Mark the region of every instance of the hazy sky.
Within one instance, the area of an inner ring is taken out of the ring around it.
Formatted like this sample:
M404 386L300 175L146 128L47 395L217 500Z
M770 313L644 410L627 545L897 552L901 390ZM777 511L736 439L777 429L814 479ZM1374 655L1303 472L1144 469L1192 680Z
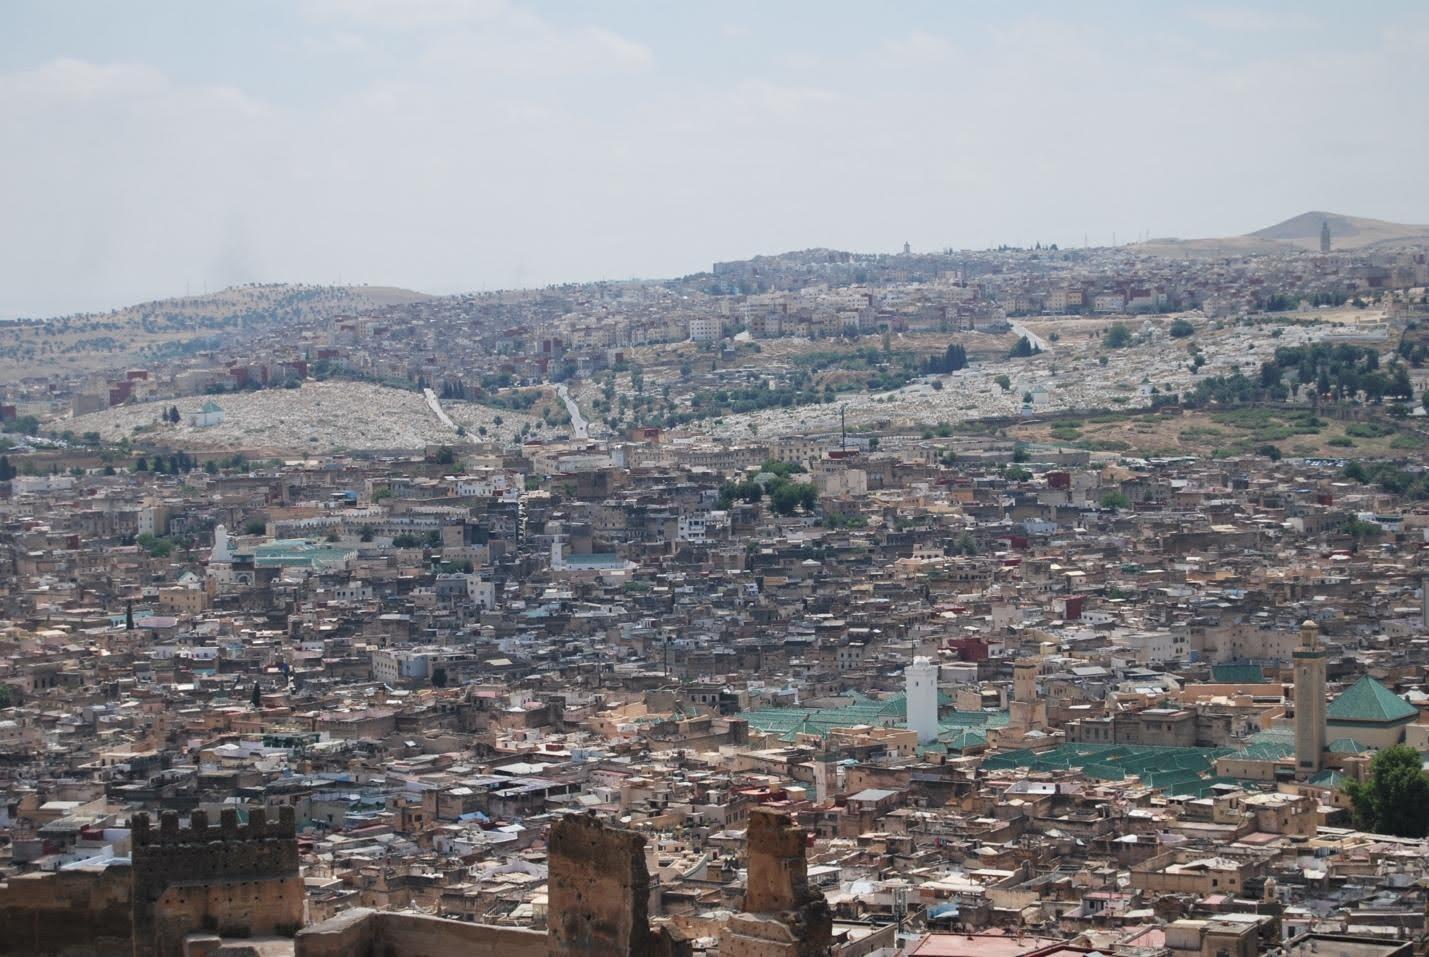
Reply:
M58 314L249 281L371 282L444 292L570 280L687 274L722 259L815 246L873 250L1042 242L1125 241L1139 234L1194 236L1241 233L1311 209L1429 223L1429 7L1420 2L1258 4L906 2L646 2L506 4L497 0L92 0L5 0L0 11L0 316Z

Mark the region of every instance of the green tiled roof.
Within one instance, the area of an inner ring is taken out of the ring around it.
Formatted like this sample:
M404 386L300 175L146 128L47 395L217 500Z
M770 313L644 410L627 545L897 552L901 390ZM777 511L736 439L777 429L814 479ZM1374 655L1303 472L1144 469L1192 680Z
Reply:
M1308 785L1334 790L1338 790L1345 776L1339 770L1326 769L1313 776L1307 781Z
M1367 675L1337 697L1328 708L1327 717L1332 720L1388 723L1414 717L1418 712L1416 708Z
M1212 679L1214 683L1229 684L1259 684L1264 682L1264 674L1260 665L1252 664L1219 664L1212 667Z
M906 698L900 694L882 702L855 694L853 703L840 708L819 709L801 708L777 708L753 710L741 715L751 728L792 741L798 733L817 734L826 738L832 728L866 725L880 727L906 727ZM1005 725L1008 720L1007 712L965 712L949 711L940 716L940 738L968 730L977 730Z
M1225 748L1186 748L1130 745L1077 744L1063 744L1046 751L1018 750L993 754L982 765L990 770L1020 767L1036 770L1079 769L1086 776L1102 780L1118 780L1136 774L1146 785L1163 789L1169 794L1198 796L1220 780L1212 775L1215 759L1232 752Z
M1328 747L1328 750L1333 753L1352 754L1358 754L1370 750L1355 739L1347 737L1342 737L1331 742Z
M956 732L945 739L947 750L960 752L971 748L987 746L988 740L986 734L971 730L964 729Z

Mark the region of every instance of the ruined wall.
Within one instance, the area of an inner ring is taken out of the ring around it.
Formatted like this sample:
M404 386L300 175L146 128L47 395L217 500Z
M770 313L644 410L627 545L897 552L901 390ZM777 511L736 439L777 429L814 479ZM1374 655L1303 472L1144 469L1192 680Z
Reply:
M748 861L744 914L731 919L721 938L721 954L736 957L815 957L828 953L832 944L832 912L822 894L808 885L806 852L809 835L785 813L764 807L751 810L746 835Z
M484 925L417 915L354 909L300 931L295 940L294 957L447 957L454 954L463 957L546 957L548 936L540 931Z
M177 957L183 953L183 936L192 931L211 931L225 936L294 935L304 921L305 892L299 873L293 808L282 806L278 823L270 824L262 808L251 809L247 826L239 826L236 809L224 809L218 829L210 828L205 812L194 811L189 828L180 829L176 812L164 812L156 835L146 814L133 817L133 891L131 908L135 957Z
M644 854L645 839L636 832L605 825L593 815L570 815L561 819L551 827L548 889L549 893L550 957L655 957L690 953L690 944L667 928L651 930L647 914L651 885Z
M132 929L130 910L131 874L129 866L113 864L101 870L81 870L17 876L0 886L0 954L30 957L130 957Z

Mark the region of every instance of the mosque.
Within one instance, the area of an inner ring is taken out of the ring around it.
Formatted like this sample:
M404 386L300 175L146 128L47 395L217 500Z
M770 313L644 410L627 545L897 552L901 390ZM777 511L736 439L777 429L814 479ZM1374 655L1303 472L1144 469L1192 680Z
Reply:
M1390 747L1405 742L1406 728L1418 720L1418 709L1366 674L1331 701L1326 700L1326 653L1319 640L1319 627L1308 619L1302 624L1300 645L1293 653L1295 717L1294 721L1296 778L1313 779L1327 764L1327 755L1353 754Z

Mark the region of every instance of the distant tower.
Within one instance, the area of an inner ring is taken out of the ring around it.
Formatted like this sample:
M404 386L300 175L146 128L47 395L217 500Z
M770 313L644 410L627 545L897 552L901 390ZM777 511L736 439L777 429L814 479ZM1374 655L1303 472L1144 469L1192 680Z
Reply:
M1320 234L1320 252L1327 253L1331 251L1331 235L1327 220L1322 221L1322 228Z
M1300 647L1294 652L1295 749L1298 772L1307 776L1321 770L1326 741L1326 653L1319 643L1319 628L1313 621L1307 620L1302 624Z
M1025 658L1014 661L1013 699L1009 704L1009 727L1024 733L1040 729L1046 725L1046 703L1037 696L1037 675L1041 664L1037 658Z
M908 728L917 732L918 742L924 744L937 740L938 730L937 679L939 670L937 665L928 658L920 656L914 658L913 663L905 668L905 685Z
M821 804L828 801L834 797L838 790L837 777L838 771L837 762L835 756L826 752L814 755L813 763L815 792L815 801Z
M232 563L233 557L228 534L224 525L220 524L214 528L214 543L210 554L209 561L215 563Z
M906 257L906 255L911 255L911 248L909 243L905 241L903 248L903 253Z

